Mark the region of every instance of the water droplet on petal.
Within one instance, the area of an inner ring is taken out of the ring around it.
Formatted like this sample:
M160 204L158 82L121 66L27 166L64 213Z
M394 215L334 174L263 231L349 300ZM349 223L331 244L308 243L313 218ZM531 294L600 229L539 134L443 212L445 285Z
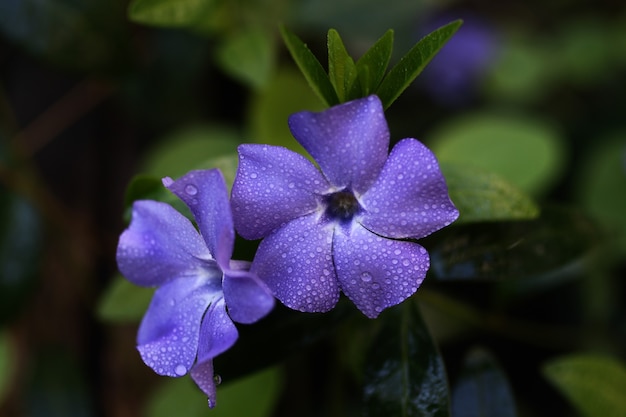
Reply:
M175 369L175 373L180 376L182 376L186 374L187 370L185 366L181 364L182 365L178 365Z
M362 281L367 282L371 281L372 277L372 275L368 272L363 272L361 275L361 277Z
M185 187L185 191L188 195L193 196L197 194L198 192L198 190L195 185L189 184Z
M257 174L255 173L251 173L250 176L250 178L254 179L257 178Z

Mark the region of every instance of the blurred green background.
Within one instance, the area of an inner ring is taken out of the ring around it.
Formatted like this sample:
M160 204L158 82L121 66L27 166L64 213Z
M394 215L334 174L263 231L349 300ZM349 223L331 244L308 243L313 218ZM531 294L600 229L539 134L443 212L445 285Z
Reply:
M394 62L426 33L459 17L465 24L413 84L387 112L392 138L417 137L433 149L452 184L499 184L488 210L515 210L506 203L521 201L518 192L533 200L545 211L529 238L543 249L519 255L520 265L506 258L524 224L493 223L497 218L470 217L471 210L485 203L485 193L478 192L458 228L452 227L437 240L424 243L433 257L433 275L416 297L446 364L451 385L463 391L465 377L485 363L499 363L494 375L497 386L510 385L518 416L626 415L626 408L597 408L626 401L604 389L626 383L626 283L626 17L626 5L619 1L504 1L242 0L1 0L0 17L0 416L220 416L347 415L344 408L320 406L331 392L355 398L353 379L336 380L322 372L352 366L338 336L320 338L273 367L227 383L218 389L218 408L211 411L188 379L170 380L156 376L141 361L134 347L135 330L151 293L135 291L116 276L115 251L131 195L159 195L157 177L176 177L193 168L219 166L232 182L236 145L245 141L278 144L298 150L286 126L287 114L324 108L295 66L280 38L279 23L299 35L326 66L326 31L336 28L355 59L390 28L395 30ZM492 271L503 275L532 275L534 279L492 286ZM134 194L126 196L127 186L138 173L148 176L134 183ZM243 244L237 256L251 258L251 249ZM498 244L494 246L473 238L483 234ZM472 348L485 345L496 360ZM569 357L582 352L601 356Z

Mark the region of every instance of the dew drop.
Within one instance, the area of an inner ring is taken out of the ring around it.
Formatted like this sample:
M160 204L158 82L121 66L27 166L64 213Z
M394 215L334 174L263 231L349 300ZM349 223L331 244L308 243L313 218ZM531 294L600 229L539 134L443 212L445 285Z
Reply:
M185 187L185 192L189 195L191 196L195 196L198 192L198 190L195 185L189 184Z
M217 386L218 385L222 383L222 378L219 374L215 374L213 377L214 382Z
M175 371L176 374L180 376L182 376L186 374L187 370L185 366L181 364L181 365L176 366Z
M250 178L254 179L257 178L257 174L255 173L251 173L250 176Z
M363 272L361 275L361 280L365 282L367 282L371 281L372 277L372 275L368 272Z

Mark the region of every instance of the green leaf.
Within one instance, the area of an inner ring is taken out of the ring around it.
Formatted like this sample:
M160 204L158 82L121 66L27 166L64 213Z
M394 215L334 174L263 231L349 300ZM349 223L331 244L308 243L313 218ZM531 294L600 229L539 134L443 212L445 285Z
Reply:
M450 402L446 375L443 361L427 329L417 305L414 301L408 300L400 305L384 311L379 318L382 327L372 342L370 351L366 360L364 396L365 400L364 416L369 417L405 416L410 417L426 416L441 417L450 415Z
M357 61L356 66L360 88L358 92L353 89L346 101L367 96L376 91L385 74L392 54L393 48L394 32L390 29Z
M457 417L516 417L516 412L515 404L508 379L493 357L487 352L481 349L475 349L469 353L465 359L462 371L452 391L452 416Z
M279 368L269 368L245 378L233 381L223 381L223 385L219 385L217 391L216 407L209 411L206 397L193 382L191 378L169 379L165 381L149 400L146 413L147 417L169 417L174 416L197 417L213 416L218 417L268 417L272 415L281 388L282 374Z
M289 115L302 110L316 111L323 110L323 106L297 71L285 68L278 71L274 77L263 91L259 91L252 97L248 116L250 141L285 147L301 154L306 154L304 148L295 140L290 131L287 122Z
M623 390L626 385L626 368L623 363L611 357L588 354L578 354L554 359L543 366L543 372L547 379L559 389L564 396L568 398L582 416L587 417L618 417L626 415L626 397Z
M444 125L428 135L431 148L441 162L451 162L483 169L497 174L522 190L535 195L540 195L552 185L562 171L564 163L565 149L559 133L549 124L536 120L523 117L491 113L478 113L463 116Z
M462 24L462 20L456 20L430 33L420 40L390 71L386 76L376 91L382 102L385 109L389 107L421 72L428 63L443 46L454 34Z
M133 0L129 5L128 14L129 18L134 22L158 26L171 27L191 27L199 24L202 20L209 19L211 11L216 7L217 0Z
M443 229L421 241L431 255L431 274L442 280L500 280L520 286L519 290L542 284L546 281L555 283L583 267L581 263L599 244L600 235L597 226L587 217L574 209L558 207L544 207L538 219L523 221L498 222L463 224Z
M226 38L219 46L216 52L217 61L224 71L255 89L259 89L265 87L269 81L274 65L274 43L271 34L264 30L248 28Z
M0 330L0 403L4 403L6 396L10 391L12 379L16 376L15 372L17 369L16 364L18 360L14 346L9 334L5 330Z
M43 222L37 210L27 201L22 197L0 186L0 325L9 322L20 312L28 298L32 293L39 278L39 267L44 237L43 228Z
M612 241L615 242L621 252L626 253L626 196L626 168L624 163L626 152L626 131L612 133L609 137L598 138L595 142L600 144L587 153L586 159L578 174L578 198L584 208L605 227Z
M459 218L454 224L485 221L520 220L536 218L539 214L539 208L531 198L498 175L479 169L451 163L442 163L441 168L447 183L450 197L460 212Z
M155 289L136 286L120 275L116 275L110 283L99 301L97 308L97 315L100 320L108 322L123 323L132 323L139 322L145 313L149 305Z
M334 29L330 29L327 36L328 54L328 74L331 82L338 96L339 102L346 102L347 93L351 88L355 81L357 76L357 72L355 64L353 60L348 54L338 32Z
M294 34L285 27L281 25L281 33L284 41L292 57L303 74L309 85L322 101L328 106L332 106L338 104L339 100L332 84L327 74L319 61L305 44Z

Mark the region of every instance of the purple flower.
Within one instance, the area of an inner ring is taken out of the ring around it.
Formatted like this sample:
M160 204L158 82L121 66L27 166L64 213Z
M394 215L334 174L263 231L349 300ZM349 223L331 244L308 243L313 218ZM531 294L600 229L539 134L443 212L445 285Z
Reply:
M389 133L380 100L375 95L336 106L320 113L302 112L291 115L289 124L292 134L317 162L320 171L304 157L282 147L248 144L239 146L240 162L231 197L236 228L243 237L250 239L266 238L260 243L251 268L268 286L277 298L290 308L308 312L326 312L334 307L342 291L366 316L374 318L384 309L401 302L417 290L429 267L429 255L423 247L406 239L419 239L453 222L459 215L448 196L447 186L432 152L415 139L402 139L388 155Z
M140 325L137 338L138 349L144 362L160 375L179 377L189 372L196 383L208 395L210 408L215 405L215 386L212 359L232 346L238 337L238 332L233 322L251 323L260 319L273 308L274 298L257 276L249 272L249 263L230 260L234 243L234 231L227 190L221 173L217 170L191 171L176 182L169 178L163 180L164 185L181 199L190 209L200 230L200 234L189 220L166 203L154 201L138 201L134 202L131 225L121 234L117 251L118 266L123 275L136 285L158 288Z

